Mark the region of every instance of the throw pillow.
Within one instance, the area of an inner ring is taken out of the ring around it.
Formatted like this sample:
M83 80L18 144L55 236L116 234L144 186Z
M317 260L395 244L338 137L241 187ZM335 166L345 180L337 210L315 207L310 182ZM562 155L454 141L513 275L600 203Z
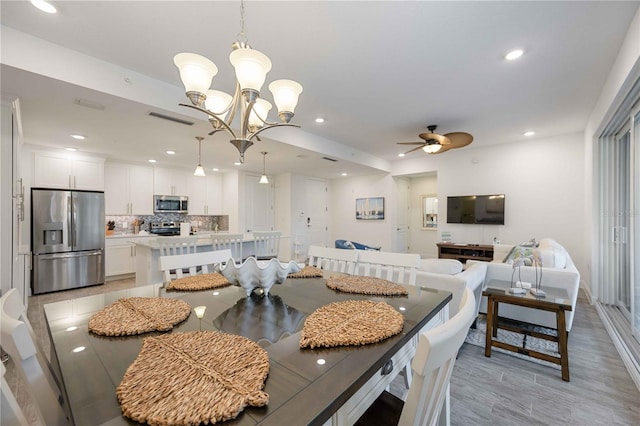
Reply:
M344 242L345 247L349 248L347 249L351 249L355 250L356 248L352 242L347 240L347 241Z
M502 262L504 263L513 264L515 260L522 257L531 259L533 257L533 253L534 247L528 247L517 245L512 248L512 249Z

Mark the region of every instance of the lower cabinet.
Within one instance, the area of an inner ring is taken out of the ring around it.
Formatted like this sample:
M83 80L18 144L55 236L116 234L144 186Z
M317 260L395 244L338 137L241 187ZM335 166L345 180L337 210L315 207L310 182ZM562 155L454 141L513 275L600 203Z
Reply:
M106 249L105 272L106 280L115 279L115 277L122 275L135 274L135 262L136 248L133 243L126 241L120 241L116 239L108 239L106 243Z

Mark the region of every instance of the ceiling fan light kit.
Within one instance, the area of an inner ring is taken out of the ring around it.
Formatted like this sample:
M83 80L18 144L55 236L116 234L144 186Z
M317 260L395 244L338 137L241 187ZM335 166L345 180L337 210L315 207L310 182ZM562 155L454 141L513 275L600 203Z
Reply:
M232 138L230 141L240 153L240 163L244 162L245 151L253 144L252 139L257 139L260 132L275 127L284 126L301 127L290 123L297 105L299 96L303 90L302 85L292 80L277 80L270 83L269 87L278 110L280 123L267 121L267 115L272 107L271 103L260 97L260 91L272 64L267 56L249 46L244 33L244 2L241 1L241 31L238 35L238 40L232 44L232 50L229 59L234 68L237 82L234 96L217 90L210 90L211 83L218 70L217 66L209 59L194 53L179 53L173 59L180 72L180 76L191 104L179 104L182 106L189 107L207 114L214 130L210 134L223 130L230 134ZM231 126L236 113L240 114L239 131L235 131Z
M427 127L429 131L428 133L422 133L418 135L424 141L420 142L400 142L399 145L417 145L417 147L410 150L405 153L406 154L422 149L425 153L432 154L440 154L452 149L460 148L469 145L473 140L473 136L468 133L462 132L454 132L443 135L434 133L438 125L429 125Z

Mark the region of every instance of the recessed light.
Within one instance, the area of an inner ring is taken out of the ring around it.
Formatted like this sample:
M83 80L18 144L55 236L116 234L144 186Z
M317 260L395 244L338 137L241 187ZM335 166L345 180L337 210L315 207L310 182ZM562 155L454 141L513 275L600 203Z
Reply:
M220 170L217 168L212 168L212 171L216 171L216 172Z
M523 134L523 135L528 137L531 136L535 135L535 132L533 131L525 131Z
M166 154L170 155L174 155L175 153L175 151L169 150L168 151L167 149Z
M69 332L77 330L77 326L71 326L65 329L67 330L65 331Z
M405 153L400 153L399 152L398 157L404 157L405 155Z
M156 160L154 159L149 159L148 162L151 163L156 163Z
M57 12L56 8L50 3L48 1L42 0L31 0L32 5L44 12L52 14Z
M319 123L324 123L325 121L325 119L321 117L319 117L315 119L315 122L321 124Z
M75 353L77 353L85 350L85 346L81 346L74 348L72 351Z
M511 61L519 58L523 55L524 51L521 49L515 49L509 52L505 55L505 59Z
M240 166L242 164L239 162L234 162L235 167L236 166Z
M349 175L345 172L341 173L342 176L346 176Z
M324 365L326 362L326 360L321 358L320 359L316 359L318 360L316 361L318 365Z
M65 150L72 152L78 151L77 150L77 149L72 147L66 147Z
M70 136L75 139L80 140L85 140L86 138L85 136L78 134L71 134Z

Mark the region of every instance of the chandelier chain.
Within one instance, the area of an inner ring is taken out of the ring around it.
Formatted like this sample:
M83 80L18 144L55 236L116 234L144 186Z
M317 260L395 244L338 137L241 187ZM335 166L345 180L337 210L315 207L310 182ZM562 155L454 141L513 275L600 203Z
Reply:
M237 38L239 42L246 43L247 41L247 37L245 33L245 11L244 0L241 0L240 9L240 31L237 35Z

